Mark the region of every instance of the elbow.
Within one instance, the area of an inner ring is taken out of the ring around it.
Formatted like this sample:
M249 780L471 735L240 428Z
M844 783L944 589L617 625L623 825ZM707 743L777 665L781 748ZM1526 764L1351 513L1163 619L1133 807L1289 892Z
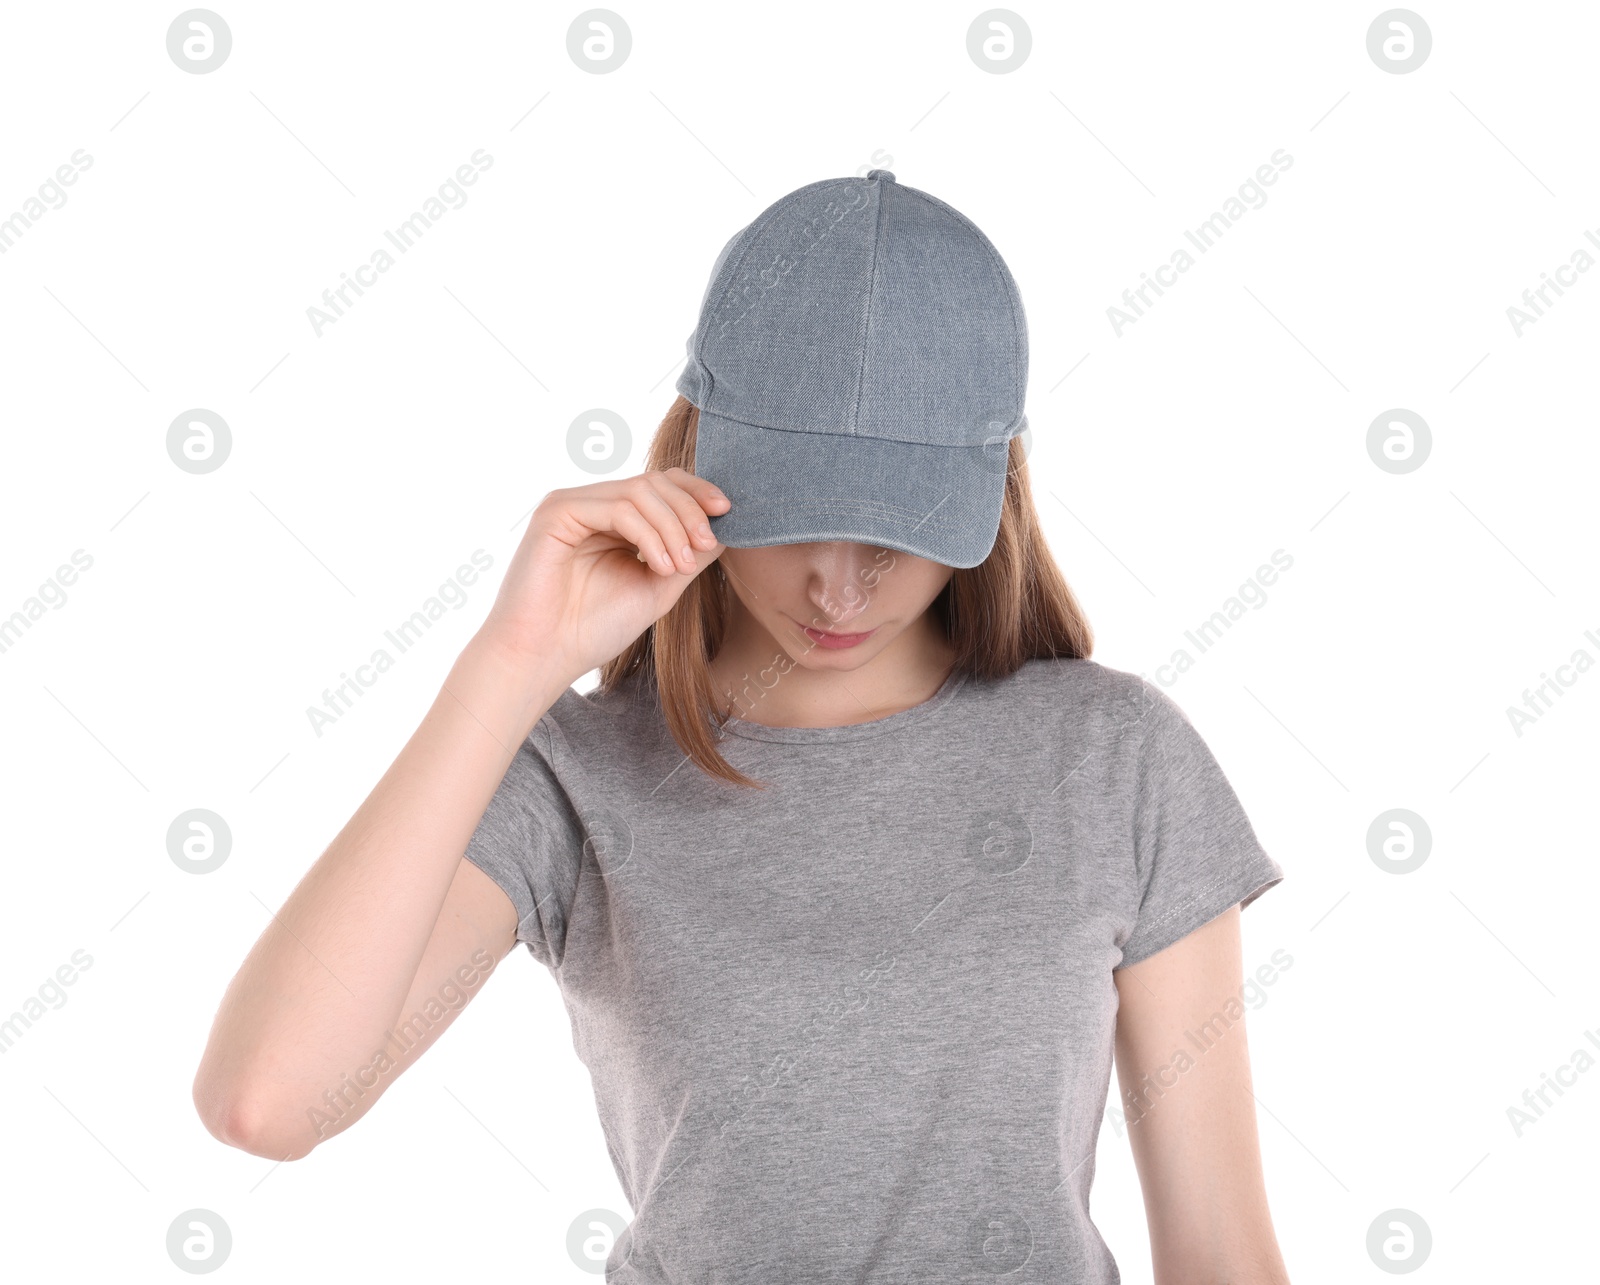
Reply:
M202 1123L209 1133L221 1143L260 1157L277 1161L299 1160L309 1154L320 1140L304 1119L295 1120L293 1114L274 1109L260 1096L238 1090L220 1091L197 1076L193 1089L193 1101Z

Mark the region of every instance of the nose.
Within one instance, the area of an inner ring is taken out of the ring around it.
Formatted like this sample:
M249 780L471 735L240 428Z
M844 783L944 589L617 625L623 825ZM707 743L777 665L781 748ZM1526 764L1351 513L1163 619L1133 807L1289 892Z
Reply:
M816 542L809 545L808 600L836 627L859 617L869 605L869 572L876 566L878 550L872 546L847 542Z

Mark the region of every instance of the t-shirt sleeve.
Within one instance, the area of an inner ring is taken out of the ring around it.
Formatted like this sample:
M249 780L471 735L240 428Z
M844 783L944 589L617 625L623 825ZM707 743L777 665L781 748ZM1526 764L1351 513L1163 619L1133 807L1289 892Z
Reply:
M566 928L582 862L583 836L580 820L552 768L550 758L551 730L543 719L519 747L468 844L464 856L496 882L510 897L518 917L517 938L537 960L553 970L558 968L564 951Z
M1157 953L1237 904L1244 908L1284 878L1282 868L1263 849L1236 794L1213 754L1175 700L1145 682L1142 698L1149 704L1136 774L1133 829L1137 914L1118 967L1125 967Z

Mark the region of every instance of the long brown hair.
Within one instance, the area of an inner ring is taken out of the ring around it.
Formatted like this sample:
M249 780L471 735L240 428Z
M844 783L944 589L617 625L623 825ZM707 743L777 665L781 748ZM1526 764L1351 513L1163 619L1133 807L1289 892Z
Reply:
M1092 629L1046 545L1032 497L1021 438L1012 438L1002 511L996 541L987 559L974 568L958 568L929 608L958 651L955 669L979 679L1004 678L1033 658L1088 658L1093 646ZM601 669L600 692L610 693L634 676L655 684L662 713L676 743L705 773L741 785L765 787L728 763L717 750L724 707L713 692L708 664L720 647L729 616L727 581L708 571L696 577L665 615ZM680 394L669 409L652 440L644 462L647 471L679 467L693 473L699 410Z

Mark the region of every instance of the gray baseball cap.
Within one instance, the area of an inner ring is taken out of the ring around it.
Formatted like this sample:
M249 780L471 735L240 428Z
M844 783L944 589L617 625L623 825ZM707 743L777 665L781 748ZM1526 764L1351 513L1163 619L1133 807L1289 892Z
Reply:
M714 267L676 389L700 410L694 472L722 489L733 503L727 514L709 519L713 534L730 548L812 541L848 541L895 549L954 567L975 567L989 555L998 531L1011 438L1026 431L1027 340L1023 305L1010 271L987 237L958 210L879 169L867 175L814 182L777 200L726 244Z

